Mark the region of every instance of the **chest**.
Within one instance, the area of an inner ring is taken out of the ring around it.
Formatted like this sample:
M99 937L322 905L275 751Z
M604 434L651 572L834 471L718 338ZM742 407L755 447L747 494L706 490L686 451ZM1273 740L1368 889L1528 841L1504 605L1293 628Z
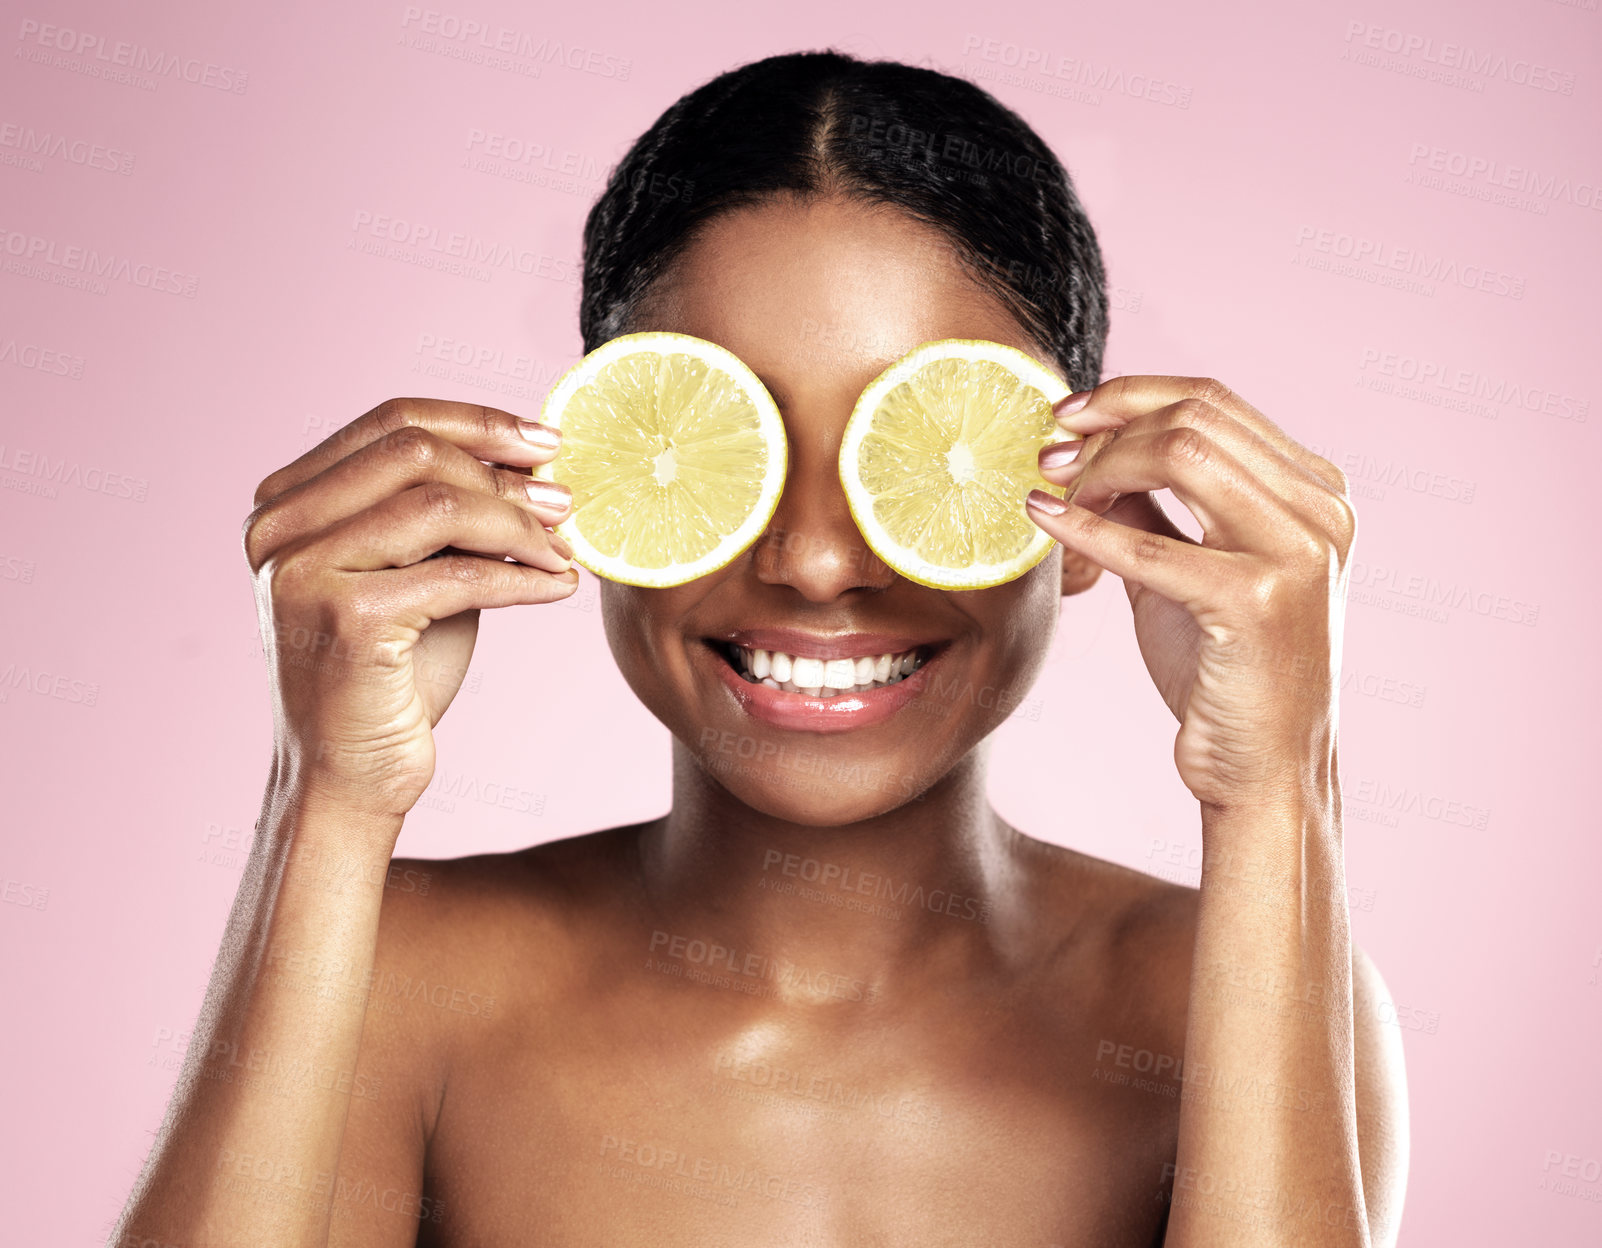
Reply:
M443 1245L693 1245L750 1243L826 1245L955 1244L1154 1244L1161 1234L1179 1098L1105 1078L1092 1036L1039 1036L1019 1028L1003 1042L985 1027L922 1024L840 1034L676 1016L668 1011L641 1016L567 1019L568 1025L454 1066L429 1157L428 1188L443 1214L419 1242Z

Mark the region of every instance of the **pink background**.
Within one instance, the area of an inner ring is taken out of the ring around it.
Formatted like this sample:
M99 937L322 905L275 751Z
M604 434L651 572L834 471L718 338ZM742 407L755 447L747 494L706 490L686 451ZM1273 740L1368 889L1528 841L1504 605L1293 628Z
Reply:
M457 57L477 44L425 33L402 4L296 2L231 14L201 4L8 6L0 100L0 412L0 718L5 773L0 871L8 1238L17 1243L95 1243L107 1233L158 1125L236 886L267 770L271 718L239 528L259 479L385 397L412 393L490 402L528 415L577 352L580 223L611 164L678 95L740 61L830 44L967 74L1025 115L1070 166L1101 236L1116 292L1108 371L1215 374L1352 476L1362 525L1348 617L1342 749L1354 934L1387 976L1408 1057L1415 1148L1402 1243L1602 1243L1602 925L1596 807L1580 780L1596 759L1598 564L1586 550L1598 449L1602 20L1595 2L1114 6L807 3L786 16L736 5L542 5L466 0L442 14L530 37L508 68ZM561 609L487 614L469 685L443 724L440 786L407 821L399 852L433 857L509 848L658 814L668 801L666 734L629 695L605 651L594 581ZM1189 882L1200 852L1196 811L1171 766L1172 722L1139 663L1122 588L1111 577L1066 607L1052 663L997 748L993 792L1002 813L1037 835ZM507 245L516 260L478 279L361 251L363 212ZM73 245L193 278L192 298L112 275L98 291L60 284ZM119 40L209 71L211 81L106 79ZM475 131L541 153L516 176L473 167ZM1437 277L1388 286L1412 254Z

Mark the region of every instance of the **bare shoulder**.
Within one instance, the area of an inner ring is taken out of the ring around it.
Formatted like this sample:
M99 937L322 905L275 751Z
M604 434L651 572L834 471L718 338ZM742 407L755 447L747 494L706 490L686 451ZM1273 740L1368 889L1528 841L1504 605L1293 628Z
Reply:
M1044 884L1042 904L1068 919L1061 934L1068 941L1087 945L1102 954L1139 959L1152 970L1180 968L1187 979L1195 936L1199 891L1099 857L1025 836L1026 851Z
M626 870L632 829L612 829L515 852L438 860L395 858L388 864L371 971L348 975L350 990L366 998L356 1070L318 1073L327 1086L344 1089L350 1097L340 1161L341 1184L359 1201L372 1192L393 1196L426 1224L441 1212L425 1186L425 1163L440 1120L449 1075L457 1061L490 1057L518 1031L519 1010L581 964L572 947L595 924L608 896L616 906L618 872ZM353 1206L359 1217L334 1219L330 1242L342 1247L392 1242L394 1218Z
M573 954L582 945L593 947L593 933L605 930L624 893L618 885L631 877L636 828L620 827L568 838L512 852L473 855L450 859L394 858L389 865L371 974L363 1053L386 1059L393 1075L420 1090L425 1115L453 1060L506 1027L515 1011L530 1004L530 998L561 992L564 979L583 975L582 961Z
M1062 999L1099 1016L1100 1040L1133 1045L1176 1056L1183 1049L1199 897L1198 891L1083 852L1025 837L1025 856L1039 884L1037 907L1053 945L1048 954L1055 981L1065 989Z
M589 926L601 922L620 905L637 874L635 858L639 826L629 825L573 836L511 852L472 855L451 859L393 859L381 917L378 955L465 979L474 977L488 989L526 983L533 968L526 958L530 951L544 951L553 973L562 964L558 954Z
M1101 1016L1113 1021L1100 1046L1146 1047L1156 1054L1183 1055L1201 891L1054 845L1036 841L1030 846L1046 884L1044 903L1051 911L1072 917L1057 934L1062 950L1059 961L1072 956L1090 968L1076 974L1076 982L1100 984ZM1379 1248L1396 1244L1409 1164L1409 1120L1401 1028L1388 986L1372 958L1354 943L1351 954L1352 1043L1359 1158L1372 1242Z

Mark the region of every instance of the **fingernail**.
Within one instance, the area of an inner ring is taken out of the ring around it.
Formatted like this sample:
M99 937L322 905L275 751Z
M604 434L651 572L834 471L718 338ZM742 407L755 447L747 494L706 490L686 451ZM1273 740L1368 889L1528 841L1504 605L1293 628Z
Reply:
M1051 471L1063 468L1075 462L1083 449L1082 439L1073 441L1056 443L1044 446L1039 454L1039 466L1042 471Z
M559 534L552 530L548 530L548 541L552 548L565 559L571 560L573 556L573 550L569 543Z
M548 507L567 508L571 503L571 494L567 487L551 482L531 478L526 484L525 489L529 500L535 504Z
M524 439L533 445L546 449L558 449L560 445L560 431L543 425L537 422L524 420L520 418L517 422L519 431Z
M1037 489L1032 489L1026 499L1026 504L1053 516L1059 516L1065 513L1067 508L1061 499Z
M1089 403L1093 390L1085 390L1071 394L1055 406L1055 415L1059 417L1071 414L1084 408Z

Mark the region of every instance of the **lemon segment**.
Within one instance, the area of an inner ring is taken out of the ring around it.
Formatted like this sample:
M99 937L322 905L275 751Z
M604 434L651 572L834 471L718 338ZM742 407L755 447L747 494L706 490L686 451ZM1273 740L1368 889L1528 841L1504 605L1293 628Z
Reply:
M599 576L631 585L665 587L684 583L729 564L763 532L776 509L786 474L787 444L779 408L751 369L725 348L690 335L653 331L619 336L588 353L559 379L542 406L540 422L562 431L562 448L534 477L566 485L573 492L572 512L556 530L572 545L575 561Z
M1066 383L1021 350L982 340L946 339L923 343L892 364L862 392L847 423L840 454L840 478L856 524L870 548L901 575L923 585L945 589L978 589L1006 583L1037 565L1053 547L1054 540L1029 519L1023 499L1033 487L1062 496L1039 475L1037 456L1042 445L1079 437L1058 427L1051 406L1071 392Z

